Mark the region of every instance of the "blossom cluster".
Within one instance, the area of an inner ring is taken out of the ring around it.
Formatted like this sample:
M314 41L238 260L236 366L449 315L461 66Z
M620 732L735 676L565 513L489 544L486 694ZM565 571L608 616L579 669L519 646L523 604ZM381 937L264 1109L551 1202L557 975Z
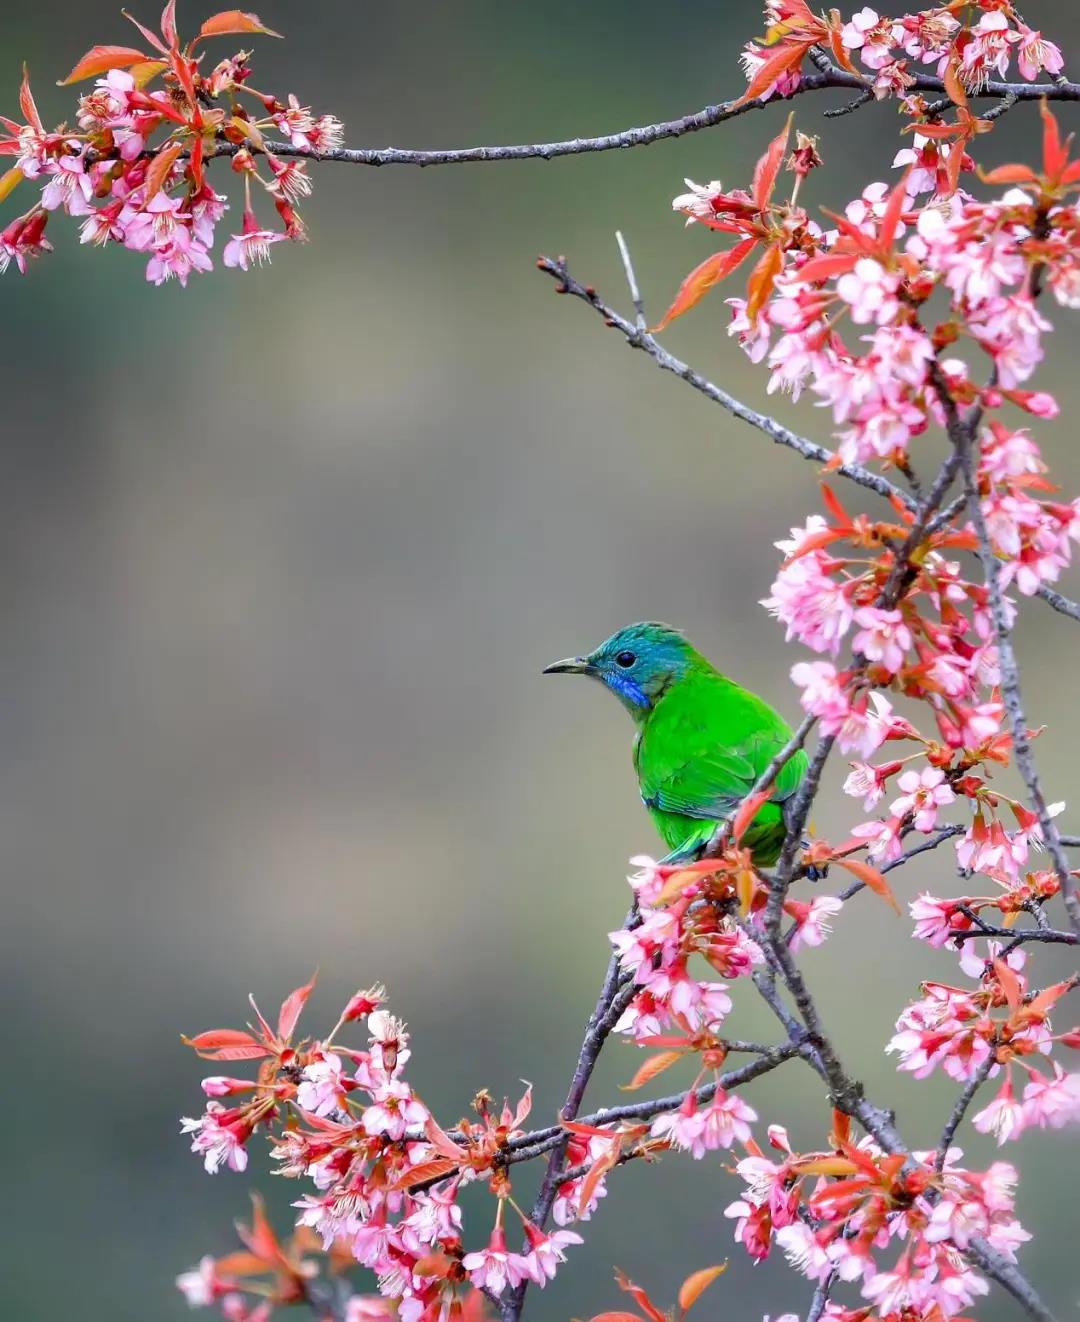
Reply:
M766 0L766 40L747 43L741 59L750 85L746 97L789 96L801 86L804 59L814 45L828 50L843 71L863 74L876 98L897 97L908 112L918 114L926 107L917 87L919 73L937 74L957 103L985 88L992 79L1006 79L1014 66L1023 79L1033 83L1043 75L1059 76L1065 63L1059 46L1029 25L1009 0L973 0L968 4L941 4L897 17L884 16L868 5L845 18L836 10L817 16L804 0Z
M745 1184L743 1195L725 1210L735 1220L737 1241L759 1262L777 1245L796 1269L815 1283L835 1279L857 1285L868 1308L880 1319L949 1318L968 1308L989 1289L986 1281L959 1256L978 1236L1005 1259L1014 1262L1017 1248L1030 1237L1017 1220L1014 1208L1015 1168L997 1161L984 1172L961 1168L962 1150L953 1147L941 1154L888 1155L871 1139L852 1142L846 1117L837 1116L832 1146L824 1152L796 1154L783 1127L770 1126L768 1136L772 1157L754 1143L735 1169ZM836 1319L866 1316L866 1309L851 1311L832 1301L827 1315Z
M0 231L0 272L13 263L24 273L31 259L52 249L46 231L51 214L61 210L79 221L81 243L100 246L116 243L147 258L146 279L158 286L174 279L183 287L192 274L211 271L216 228L229 209L228 200L208 183L206 165L221 150L231 153L231 169L243 178L243 203L239 227L223 245L223 265L246 270L269 260L271 246L285 239L304 240L307 231L295 205L312 191L304 161L281 159L263 135L274 130L288 139L288 147L315 156L341 144L342 126L332 115L316 116L291 95L283 102L252 87L248 52L242 51L204 71L200 42L227 34L271 33L255 15L231 9L207 19L194 39L182 45L176 29L175 0L168 0L158 34L132 19L149 49L97 45L80 60L64 82L70 84L98 75L92 90L79 97L75 125L45 128L25 72L20 94L21 122L0 116L0 154L17 158L0 180L0 201L28 181L41 188L35 203ZM252 200L253 189L260 189L278 216L281 228L273 228L257 217Z

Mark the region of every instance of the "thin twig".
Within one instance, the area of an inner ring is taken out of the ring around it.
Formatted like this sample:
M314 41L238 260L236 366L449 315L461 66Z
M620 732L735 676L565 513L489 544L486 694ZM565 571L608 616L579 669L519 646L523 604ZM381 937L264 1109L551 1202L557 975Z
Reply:
M630 253L621 230L616 230L616 239L627 280L632 302L636 313L636 327L638 331L644 333L647 329L647 322L645 314L644 305Z
M910 507L914 503L900 489L883 477L859 465L843 464L836 466L836 453L792 431L770 416L753 409L707 379L663 348L651 333L641 331L602 300L594 288L582 284L570 275L565 259L542 256L538 261L538 268L556 280L558 292L569 294L591 306L609 326L620 331L631 347L643 350L660 368L676 375L736 417L761 431L776 443L794 450L808 460L833 467L836 472L888 499L897 498Z
M935 1160L935 1170L940 1174L944 1167L952 1141L960 1125L976 1094L985 1082L996 1063L995 1053L992 1049L964 1088L953 1108L944 1127L937 1148Z
M1080 936L1080 897L1042 789L1031 745L1021 691L1019 670L1007 617L997 558L993 550L976 480L972 450L973 430L957 422L954 409L946 414L951 438L961 459L970 513L979 541L978 554L984 570L997 644L1002 696L1011 725L1015 761L1037 815L1044 844L1052 860L1071 927Z

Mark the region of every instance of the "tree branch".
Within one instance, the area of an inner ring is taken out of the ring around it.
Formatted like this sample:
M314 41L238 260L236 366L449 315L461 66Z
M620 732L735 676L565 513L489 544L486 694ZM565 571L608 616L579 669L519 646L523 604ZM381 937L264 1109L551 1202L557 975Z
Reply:
M855 102L832 113L846 113L874 97L866 80L826 62L823 73L804 74L801 83L789 96L744 101L734 98L675 119L630 128L610 134L548 142L429 150L406 148L336 148L320 153L287 142L267 140L264 148L276 156L369 166L403 165L416 167L532 159L550 160L559 157L639 147L710 128L770 104L832 88L858 92ZM978 99L1018 101L1080 101L1080 84L1067 81L1035 84L991 81L969 96ZM944 82L929 74L916 74L913 85L916 90L944 94ZM251 146L219 142L211 156L231 157Z
M898 498L910 508L915 504L900 489L883 477L859 465L838 464L835 452L792 431L770 416L753 409L707 379L663 348L651 333L640 330L603 301L592 286L585 286L570 275L565 259L541 256L537 267L557 281L557 292L567 293L591 306L611 328L618 329L631 347L643 350L659 367L679 377L730 413L768 436L773 442L794 450L808 460L824 465L835 466L832 470L887 499Z

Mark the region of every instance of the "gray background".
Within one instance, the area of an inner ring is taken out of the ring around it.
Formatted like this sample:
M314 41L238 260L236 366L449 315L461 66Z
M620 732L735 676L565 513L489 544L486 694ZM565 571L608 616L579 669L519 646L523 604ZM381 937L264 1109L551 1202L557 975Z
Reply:
M186 1314L171 1278L207 1251L226 1251L250 1181L204 1175L177 1132L177 1115L200 1107L199 1066L177 1035L242 1020L249 989L267 1007L321 966L308 1028L325 1032L345 995L381 977L415 1033L411 1081L449 1123L483 1084L499 1095L532 1078L540 1123L559 1103L615 925L624 913L626 856L657 846L634 794L625 715L593 688L538 676L542 665L638 617L677 622L720 664L793 713L782 635L760 607L777 563L770 543L817 506L816 474L631 354L584 307L557 299L532 264L538 250L567 252L577 272L626 306L612 231L626 229L653 316L714 242L668 213L684 175L741 184L785 110L649 149L569 160L431 170L319 168L309 248L277 246L270 270L195 279L187 291L147 287L140 257L79 249L71 221L52 221L56 255L3 282L4 433L0 522L4 632L0 653L0 866L6 1153L0 1312L14 1319L175 1319ZM340 114L353 144L454 145L597 133L685 113L738 90L737 49L761 22L749 3L360 3L264 1L260 13L288 42L255 39L257 84ZM722 1165L671 1157L655 1168L621 1171L572 1264L532 1308L552 1320L622 1305L610 1272L617 1263L668 1301L686 1271L731 1256L733 1267L702 1308L724 1318L806 1309L809 1290L778 1261L752 1272L721 1212L739 1189ZM909 943L908 925L868 898L843 917L840 936L805 961L847 1057L916 1143L932 1140L954 1089L900 1079L879 1049L920 976L956 977L953 958ZM70 113L72 94L51 85L92 42L130 40L115 6L45 0L7 16L0 39L4 112L14 113L20 60L27 57L47 121ZM1066 1318L1078 1302L1071 1263L1075 1136L1030 1134L1006 1154L1022 1164L1021 1217L1038 1236L1022 1260ZM1039 749L1053 797L1074 798L1076 626L1024 601L1022 651L1033 723L1054 722ZM887 169L895 111L874 105L828 127L811 200L836 205ZM726 311L717 296L670 332L670 345L759 403L765 382L726 341ZM1080 488L1071 422L1080 403L1070 318L1051 311L1064 330L1044 380L1061 394L1063 419L1037 431L1067 492ZM764 1117L788 1119L799 1142L820 1144L828 1119L810 1074L791 1066L749 1094ZM1019 108L1002 123L983 159L998 161L1035 146L1036 110ZM945 850L899 878L900 898L953 885ZM638 1062L630 1048L614 1046L591 1097L609 1101ZM817 825L842 829L838 800L839 763L828 779ZM1078 20L1028 5L1077 54ZM302 1189L269 1181L257 1147L250 1172L280 1207ZM772 1031L743 993L731 1024L747 1035ZM797 102L798 124L817 132L825 100ZM800 425L825 439L828 419L805 408ZM1012 1307L996 1295L982 1312L1004 1318ZM186 2L180 20L190 30L203 16ZM963 1135L982 1163L992 1149Z

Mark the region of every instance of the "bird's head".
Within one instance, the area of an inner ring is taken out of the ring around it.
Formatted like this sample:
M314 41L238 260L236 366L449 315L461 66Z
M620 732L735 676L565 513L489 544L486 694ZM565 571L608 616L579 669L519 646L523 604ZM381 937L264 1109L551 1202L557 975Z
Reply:
M615 633L587 655L567 658L547 666L542 673L582 674L597 679L613 692L636 719L643 719L667 689L690 670L698 655L682 634L664 624L648 622L633 624Z

